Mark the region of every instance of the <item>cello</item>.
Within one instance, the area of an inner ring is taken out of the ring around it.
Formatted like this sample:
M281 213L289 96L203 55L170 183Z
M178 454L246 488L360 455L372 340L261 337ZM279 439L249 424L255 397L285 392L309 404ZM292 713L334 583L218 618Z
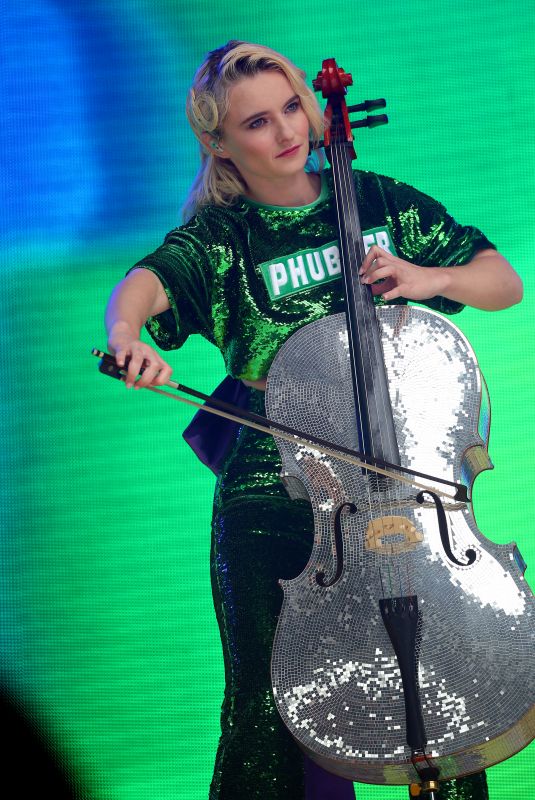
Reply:
M349 112L383 107L384 101L368 101L348 110L344 97L352 78L328 58L313 85L327 98L325 148L332 167L346 311L308 324L289 337L270 367L266 392L267 418L382 462L421 469L467 488L465 501L442 500L427 483L417 494L412 487L363 467L355 467L310 444L277 438L286 484L303 490L312 504L315 523L314 542L308 564L299 576L281 582L284 598L272 654L272 683L279 714L303 751L320 766L346 779L377 784L420 784L427 796L433 798L439 782L482 770L518 752L535 737L533 654L534 628L533 597L524 577L525 565L515 544L494 545L477 530L468 493L479 472L492 466L487 453L490 407L486 388L470 344L458 328L432 310L398 305L375 307L370 286L361 284L357 273L365 255L352 164L355 155L351 128L384 123L384 116L350 124Z

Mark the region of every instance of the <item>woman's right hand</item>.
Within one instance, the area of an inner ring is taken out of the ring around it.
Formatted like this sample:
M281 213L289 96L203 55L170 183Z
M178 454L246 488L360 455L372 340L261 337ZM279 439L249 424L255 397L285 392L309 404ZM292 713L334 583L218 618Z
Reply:
M162 357L148 344L132 336L116 334L110 337L108 344L109 348L115 355L117 365L121 368L128 364L125 380L126 387L140 389L152 385L162 385L167 383L173 370ZM142 369L143 373L137 378Z

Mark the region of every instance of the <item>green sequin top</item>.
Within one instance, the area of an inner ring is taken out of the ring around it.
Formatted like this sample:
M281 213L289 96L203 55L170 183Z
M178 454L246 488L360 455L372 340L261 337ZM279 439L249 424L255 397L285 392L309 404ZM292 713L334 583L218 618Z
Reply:
M322 175L322 192L313 204L296 208L264 206L242 199L230 207L205 206L186 224L171 231L159 248L135 265L154 271L164 285L171 309L148 320L147 327L158 346L165 350L180 347L191 333L199 333L217 346L223 354L227 372L234 377L255 380L265 376L277 351L293 332L309 322L343 310L342 282L337 273L337 228L332 191L332 173L327 169ZM376 229L390 240L392 252L420 266L447 266L467 263L479 250L493 246L477 228L459 225L437 201L409 186L393 179L357 170L355 176L362 229L372 243ZM425 302L427 306L449 314L459 312L463 305L437 296Z

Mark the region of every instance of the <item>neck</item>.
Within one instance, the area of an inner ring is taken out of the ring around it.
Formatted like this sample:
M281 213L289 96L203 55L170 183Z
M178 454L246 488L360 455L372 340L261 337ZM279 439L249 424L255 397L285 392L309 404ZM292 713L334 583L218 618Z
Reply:
M321 176L316 173L308 173L302 172L298 179L294 176L291 181L284 180L284 182L270 181L268 185L256 186L248 185L246 196L253 201L266 205L289 207L298 207L313 203L319 196L321 189Z

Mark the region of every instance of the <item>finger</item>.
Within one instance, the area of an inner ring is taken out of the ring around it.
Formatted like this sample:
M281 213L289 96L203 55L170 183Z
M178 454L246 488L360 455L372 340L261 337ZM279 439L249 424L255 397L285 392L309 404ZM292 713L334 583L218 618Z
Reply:
M122 380L124 381L127 388L131 388L134 382L137 373L134 372L132 366L132 359L129 347L116 352L115 357L116 364L120 368L122 375ZM132 368L132 373L129 375L130 368ZM128 361L128 368L124 367Z
M152 352L148 346L141 342L132 342L123 351L125 355L124 364L126 368L125 381L127 388L132 388L145 363L149 361L149 357L147 357L147 351Z
M377 260L384 257L391 258L390 254L382 248L375 244L370 247L370 248L363 261L358 275L364 274L375 267Z
M373 255L371 254L371 250L369 250L364 259L359 270L359 275L363 274L368 270L371 265L373 261Z
M161 367L159 360L154 359L150 361L147 357L142 364L142 373L136 381L135 384L135 388L138 389L145 388L153 383L159 374Z
M153 381L153 385L165 385L169 380L171 376L172 372L172 368L167 364L163 361L163 365Z
M375 253L374 246L372 246L366 255L359 270L359 275L363 275L372 267L374 260L376 256Z
M396 260L383 251L377 255L377 256L366 270L361 277L366 277L372 279L367 282L372 282L379 279L377 276L378 271L385 268L390 268L391 272L397 265Z
M402 292L399 287L395 287L387 291L382 293L382 297L385 302L389 301L402 296ZM382 284L379 288L383 288Z
M129 354L128 349L124 348L119 350L115 353L115 359L117 366L121 368L124 366L126 358Z
M125 380L127 388L131 388L133 387L140 372L143 366L143 360L144 362L143 353L135 352L131 354L126 373Z
M392 277L391 278L395 279L397 274L396 269L396 265L390 262L378 260L377 266L367 274L361 277L361 283L367 284L368 283L374 283L379 280Z
M146 358L143 363L142 374L136 382L136 388L145 388L150 385L162 385L168 382L172 372L172 369L162 358L152 351L150 356Z

